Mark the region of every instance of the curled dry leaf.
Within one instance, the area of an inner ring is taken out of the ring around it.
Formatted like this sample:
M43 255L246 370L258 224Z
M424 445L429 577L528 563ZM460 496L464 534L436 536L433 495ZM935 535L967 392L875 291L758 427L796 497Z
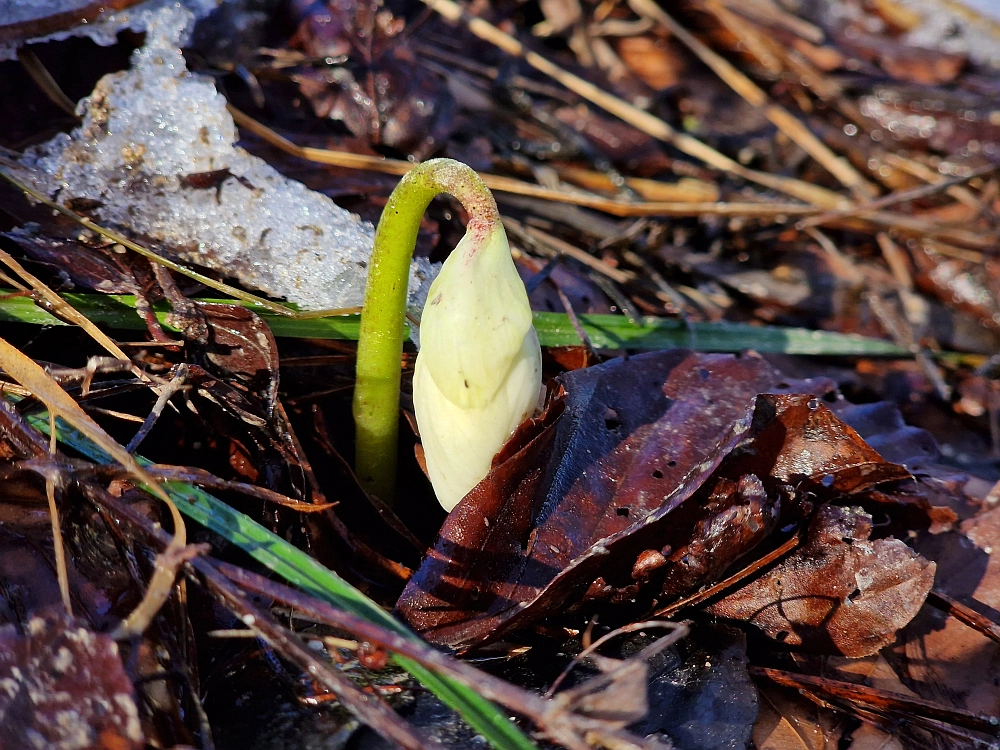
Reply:
M342 121L355 136L369 139L371 143L404 149L417 148L428 154L433 144L447 138L453 128L454 102L444 81L418 64L416 52L407 40L405 21L377 5L351 0L334 0L325 4L316 3L303 14L292 43L313 58L346 58L344 66L325 70L304 65L295 78L301 92L311 102L317 116Z
M466 497L445 522L434 549L405 590L396 607L403 618L430 640L458 647L476 646L585 598L629 599L643 589L677 596L710 580L767 536L778 519L781 503L794 499L796 490L807 489L821 499L862 491L878 483L908 477L904 468L886 462L812 395L830 390L830 381L789 381L757 356L699 355L676 350L617 360L562 376L567 408L550 438L553 447L517 454L520 465L499 461L489 476ZM800 395L763 395L769 391L799 391Z
M907 624L916 614L933 585L936 566L916 553L902 542L894 539L869 540L872 518L858 508L844 508L827 505L820 508L810 527L806 543L785 561L766 574L708 608L710 614L754 623L770 636L787 644L822 652L857 657L871 655L894 640L897 630Z
M900 464L913 474L913 478L897 484L888 491L872 490L857 501L875 516L888 515L891 524L888 531L900 536L914 529L929 529L933 534L948 530L961 519L969 518L981 507L983 495L990 482L946 464L935 437L928 431L905 423L898 407L890 401L856 405L840 401L835 407L837 417L847 423L887 460Z
M209 341L198 359L204 363L205 369L225 378L227 382L242 390L246 390L262 403L269 418L273 415L277 394L279 372L277 346L270 328L258 315L240 305L209 303L199 303L198 308L209 326Z
M130 681L124 671L115 642L108 636L93 632L79 622L57 611L31 617L23 636L12 625L0 629L0 724L2 728L0 746L12 748L48 748L52 750L74 750L78 748L104 748L120 750L143 747L143 735Z
M30 229L18 228L2 235L13 241L33 260L54 266L75 286L111 294L134 294L141 290L135 271L127 262L130 256L118 256L108 248L93 248L74 238L42 235ZM147 272L143 281L148 282L151 274Z
M649 87L657 91L663 91L678 83L685 68L684 61L669 45L667 40L649 35L626 36L616 40L616 50L626 66Z

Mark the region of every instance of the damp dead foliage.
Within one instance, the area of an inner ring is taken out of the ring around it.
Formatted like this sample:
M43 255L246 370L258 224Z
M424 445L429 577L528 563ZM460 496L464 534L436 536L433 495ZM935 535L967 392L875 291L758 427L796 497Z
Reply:
M561 376L558 423L543 417L523 449L508 446L491 473L447 518L434 549L408 585L396 608L405 619L428 639L457 648L477 646L581 602L610 605L646 597L665 604L717 579L729 566L767 540L777 528L796 525L830 502L856 503L869 488L909 478L908 470L885 460L831 412L821 397L831 389L829 380L790 382L758 356L701 355L677 350L616 360ZM863 562L844 562L830 543L837 533L829 529L820 541L810 536L800 553L816 561L817 580L787 570L772 597L747 607L750 612L781 606L783 591L800 603L810 594L832 603L816 617L798 616L794 625L804 633L796 643L829 641L835 651L857 656L877 651L914 615L933 582L933 564L900 565L894 558L906 554L886 543L869 551ZM881 631L847 628L829 613L847 602L875 610L896 627ZM883 580L870 580L892 567L896 585L911 585L894 596ZM871 599L855 603L856 575ZM833 579L848 579L851 589L837 594ZM863 545L868 535L859 528L856 541ZM744 620L743 609L733 608L730 615ZM853 542L844 528L840 545Z

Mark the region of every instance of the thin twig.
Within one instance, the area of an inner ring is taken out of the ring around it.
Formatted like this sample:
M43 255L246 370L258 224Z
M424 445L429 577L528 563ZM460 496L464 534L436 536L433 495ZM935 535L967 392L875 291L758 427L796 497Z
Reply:
M757 108L780 130L830 172L833 176L858 197L869 198L877 194L877 188L862 177L846 159L837 155L786 109L773 102L764 91L734 66L703 43L676 21L652 0L629 0L630 7L640 16L650 18L665 27L738 94L753 106Z
M660 620L648 620L629 624L611 631L586 647L571 660L546 691L544 695L548 698L553 696L566 678L579 663L593 653L599 648L613 638L626 634L649 628L664 628L674 630L681 626L677 623Z
M887 152L880 157L890 167L902 171L927 183L935 185L946 185L945 193L962 203L977 211L982 211L984 207L983 202L977 198L967 187L950 184L950 179L920 162L893 152Z
M569 72L537 53L526 49L521 42L483 19L471 15L461 6L451 0L422 0L450 22L463 22L472 34L497 46L512 56L520 58L536 69L556 80L567 88L649 135L672 145L687 154L713 167L823 208L837 208L848 202L846 198L832 191L795 179L749 169L693 137L677 131L665 121L623 100L604 91L595 85Z
M360 720L390 741L415 750L426 748L426 741L415 728L411 727L376 695L364 693L306 646L298 636L276 623L269 613L256 607L244 593L223 576L212 562L203 558L195 558L188 561L189 566L214 594L223 600L226 606L241 617L244 623L284 656L294 662L338 697L344 706ZM87 498L99 507L104 506L114 511L116 517L123 518L142 531L158 547L168 543L165 535L127 505L119 502L101 488L89 482L82 482L81 488Z
M547 249L551 252L543 253L550 256L554 252L559 255L564 255L572 258L618 283L624 284L635 279L635 273L618 269L563 240L534 227L526 226L514 219L503 216L502 221L506 230L523 242L535 248Z
M972 170L966 175L928 185L924 185L894 192L877 199L851 207L828 212L799 221L795 227L801 230L809 227L818 226L836 220L856 216L867 218L866 213L873 211L877 211L890 206L909 201L921 199L943 192L949 188L963 184L975 178L989 174L1000 168L1000 164L992 163Z
M127 452L134 453L144 439L152 429L158 420L170 398L185 386L188 376L188 367L186 363L181 363L176 369L173 377L167 384L161 387L157 400L142 425L132 438L126 447Z
M997 643L1000 643L1000 625L983 615L949 596L939 589L932 589L927 598L928 603L946 612L983 635Z
M906 712L945 722L995 736L1000 735L1000 725L994 717L973 713L903 694L848 682L768 668L749 667L751 676L766 678L782 686L813 691L836 698L860 704L883 711Z
M792 203L782 203L657 201L639 202L611 199L579 191L557 190L500 175L479 173L480 178L493 191L571 204L602 211L617 216L695 216L706 215L755 217L763 220L815 214L816 208ZM238 126L254 134L271 145L291 155L316 163L353 169L361 169L400 176L417 167L416 163L348 152L299 146L233 106L229 105L229 110Z
M801 541L800 535L796 534L787 540L781 545L736 573L699 592L660 609L653 614L657 617L672 617L678 612L697 605L717 595L783 557L797 547Z

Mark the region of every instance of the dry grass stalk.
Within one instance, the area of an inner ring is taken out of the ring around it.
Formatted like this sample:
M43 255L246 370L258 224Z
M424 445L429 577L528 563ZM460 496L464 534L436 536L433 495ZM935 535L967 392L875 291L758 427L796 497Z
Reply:
M470 15L453 0L422 0L449 21L465 24L471 33L499 47L512 56L520 57L537 70L551 77L570 90L649 135L672 145L687 154L713 167L793 197L815 206L831 209L849 204L848 199L835 192L799 180L761 172L747 168L691 136L677 131L663 120L603 90L591 83L569 72L542 56L525 48L518 40L484 20Z
M760 109L770 121L825 168L839 181L859 198L870 198L877 194L877 189L857 172L846 159L837 155L787 110L772 101L764 91L730 63L705 45L676 21L652 0L629 0L629 5L637 14L651 19L662 25L681 41L703 62L708 66L728 85L751 105ZM715 4L708 4L709 9L715 8Z
M678 201L659 201L639 202L610 199L588 193L553 189L500 175L480 173L481 179L491 190L586 207L623 217L656 216L699 216L703 215L736 216L764 219L815 214L815 208L791 203L774 203ZM361 169L402 176L415 167L416 163L342 151L299 146L230 104L229 109L237 125L253 133L270 144L292 155L312 162L353 169ZM601 187L610 183L606 176L596 172L560 167L559 171L567 169L567 179L583 179ZM669 184L638 178L628 178L625 183L641 194L664 190ZM697 190L705 190L700 183Z

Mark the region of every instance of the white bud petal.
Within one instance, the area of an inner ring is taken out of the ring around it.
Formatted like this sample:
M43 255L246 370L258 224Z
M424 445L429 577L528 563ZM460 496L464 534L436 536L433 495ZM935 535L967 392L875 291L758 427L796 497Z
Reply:
M541 354L525 289L513 264L503 227L498 225L487 232L474 233L470 230L445 262L430 290L421 321L421 348L417 358L413 382L414 404L429 475L439 501L449 511L488 473L492 459L519 423L533 412L541 384Z

